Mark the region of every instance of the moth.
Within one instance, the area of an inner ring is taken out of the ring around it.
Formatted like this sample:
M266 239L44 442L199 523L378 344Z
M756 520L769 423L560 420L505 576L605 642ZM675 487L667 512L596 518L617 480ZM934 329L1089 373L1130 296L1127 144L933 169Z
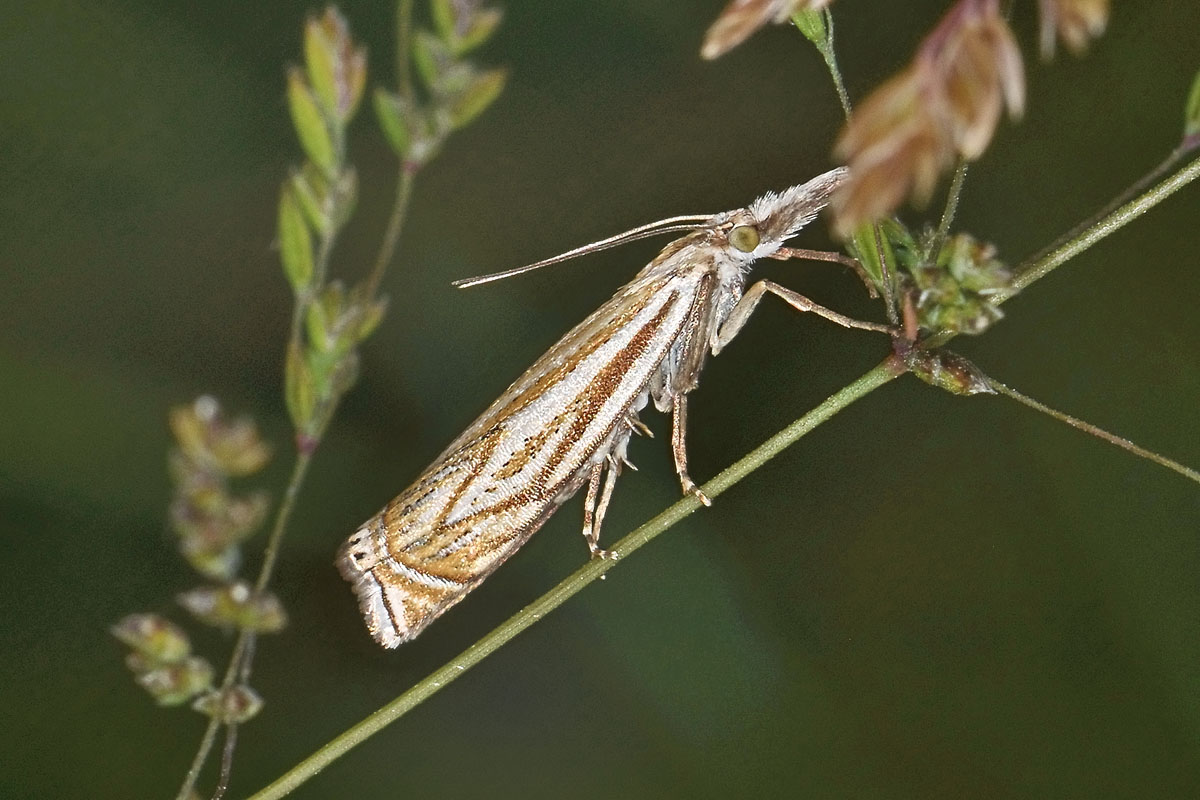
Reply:
M849 173L841 167L778 193L769 192L742 209L722 213L673 217L633 229L528 266L456 283L464 287L502 278L661 233L682 233L631 281L539 358L406 489L363 525L343 545L336 561L342 575L353 586L369 631L378 643L390 649L416 636L436 618L467 595L535 533L557 508L585 487L583 535L592 557L609 556L599 545L599 532L618 477L627 465L627 447L633 433L650 434L638 415L651 399L658 410L672 414L671 449L682 490L710 504L688 473L685 439L688 394L694 390L708 354L716 355L738 334L765 293L775 294L800 311L813 312L845 327L891 332L886 326L852 320L766 279L744 288L753 262L766 257L784 259L810 253L785 247L784 243L815 217Z

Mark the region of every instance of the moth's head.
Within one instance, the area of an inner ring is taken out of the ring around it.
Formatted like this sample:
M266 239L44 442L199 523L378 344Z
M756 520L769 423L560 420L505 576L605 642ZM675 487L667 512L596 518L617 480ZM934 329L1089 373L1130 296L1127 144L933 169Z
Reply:
M768 192L743 209L721 215L716 220L715 231L721 239L727 253L747 265L758 259L773 255L790 238L811 221L828 202L832 194L848 176L848 169L841 167L823 174L805 183L777 192Z

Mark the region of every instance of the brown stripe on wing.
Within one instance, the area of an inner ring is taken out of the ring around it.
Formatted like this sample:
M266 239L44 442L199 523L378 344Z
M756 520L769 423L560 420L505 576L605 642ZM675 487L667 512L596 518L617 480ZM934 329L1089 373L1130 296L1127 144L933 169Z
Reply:
M516 414L545 393L547 389L559 383L584 360L608 342L611 336L630 322L674 276L656 276L627 286L569 332L509 386L504 393L442 453L443 458L461 449L471 447L475 439L497 421Z
M447 528L460 536L477 534L478 527L495 518L499 519L529 506L545 504L557 499L564 483L575 478L589 467L590 458L585 458L565 480L554 481L555 474L611 397L621 380L645 354L663 326L679 297L675 295L631 337L630 341L602 368L557 419L569 422L569 427L537 474L522 489L470 513ZM614 428L624 423L629 404L642 390L653 372L649 372L643 384L633 388L631 395L621 406L621 411L594 437L596 446L610 439ZM520 536L513 536L517 547L534 531L529 530ZM502 480L508 476L503 466L491 479ZM527 462L538 454L531 452L522 459ZM498 532L489 537L478 537L489 540L501 538Z

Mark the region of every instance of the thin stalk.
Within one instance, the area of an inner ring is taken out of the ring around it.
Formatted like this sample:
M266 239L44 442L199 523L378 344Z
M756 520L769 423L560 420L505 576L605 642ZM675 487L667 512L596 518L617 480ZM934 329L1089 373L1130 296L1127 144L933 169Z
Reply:
M1188 184L1200 177L1200 159L1196 159L1145 193L1095 220L1090 226L1045 252L1039 254L1017 268L1017 274L1012 287L1001 293L999 300L1005 300L1048 274L1062 264L1123 227Z
M299 452L292 474L277 512L255 585L256 595L264 591L272 576L282 538L312 458L312 453ZM187 800L193 790L215 742L221 723L219 717L213 716L207 725L197 752L177 796L177 800ZM219 691L223 693L231 689L240 676L248 676L250 665L249 655L252 651L253 632L240 630L228 665L222 680ZM229 752L223 761L221 784L226 783L233 756Z
M227 791L232 770L233 755L236 747L238 726L236 723L231 723L226 726L225 742L222 752L222 758L220 775L211 800L222 800Z
M312 460L312 453L300 451L297 455L295 463L265 549L263 562L255 584L255 594L263 592L269 583L278 558L279 550L286 528L297 499L298 494Z
M1058 240L1034 256L1035 260L1058 248L1063 243L1078 237L1084 232L1100 224L1102 220L1131 199L1142 193L1174 168L1200 147L1200 137L1194 136L1185 139L1155 168L1132 184L1091 217L1075 226Z
M411 199L416 174L416 170L408 164L402 164L399 172L397 190L387 227L373 267L366 284L366 297L373 298L378 290L383 276L395 253Z
M411 32L412 0L398 0L397 13L396 60L395 66L397 79L397 86L402 97L407 100L412 100L414 95L413 86L411 78L411 64L409 46Z
M191 796L197 781L214 743L221 723L217 716L212 716L206 726L200 745L182 785L175 800L188 800ZM231 688L238 673L238 669L242 654L246 646L246 637L244 632L239 634L219 691L224 692Z
M313 777L328 765L426 700L594 581L621 563L623 559L702 506L697 499L689 494L619 541L612 549L618 559L593 559L410 689L325 745L254 796L250 800L270 800L283 797ZM702 491L710 498L720 495L800 438L854 402L902 374L904 368L896 359L890 358L838 392L779 432L703 486Z
M964 159L960 159L953 175L947 194L946 203L937 229L928 251L925 255L925 261L932 262L936 259L947 237L957 211L963 188L968 167L968 162Z
M586 564L559 584L403 694L335 738L255 795L251 800L272 800L283 797L319 773L322 769L411 710L619 563L612 560L596 560ZM901 359L894 355L785 428L701 488L708 497L716 497L837 412L906 371ZM1023 289L1045 276L1066 261L1135 218L1200 176L1200 159L1135 200L1111 213L1068 243L1028 262L1018 278ZM619 541L613 549L619 557L625 557L700 507L694 496L685 497ZM954 337L949 335L932 337L921 346L938 346Z
M397 191L385 233L373 266L366 283L366 295L368 299L375 297L387 268L394 256L411 198L417 168L409 163L401 163L397 182ZM411 75L410 39L413 0L398 0L397 13L396 64L397 86L401 97L411 105L415 103L415 93Z
M995 391L1011 398L1029 407L1048 415L1057 420L1173 471L1195 482L1200 483L1200 472L1138 445L1129 440L1106 431L1094 425L1047 406L991 378L986 378L988 385Z
M848 121L852 112L852 105L838 65L834 43L834 23L832 14L827 8L823 13L826 35L822 41L813 43L825 62L844 114L844 118ZM882 236L879 224L873 226L874 241L879 263L882 269L881 282L885 306L889 322L894 326L899 325L896 297L896 290L882 244Z
M894 327L899 325L900 319L896 297L896 285L888 261L883 242L881 225L877 222L872 225L873 241L881 271L881 281L886 312L890 324Z
M851 103L837 62L834 45L834 21L832 12L826 9L823 13L827 35L822 43L813 43L825 62L846 119L848 120L852 111Z

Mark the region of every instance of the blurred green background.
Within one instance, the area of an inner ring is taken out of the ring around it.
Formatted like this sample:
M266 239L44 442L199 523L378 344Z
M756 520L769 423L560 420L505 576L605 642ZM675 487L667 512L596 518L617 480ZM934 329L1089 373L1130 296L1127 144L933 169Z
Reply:
M1003 399L958 400L906 378L860 402L643 551L406 718L328 769L296 797L1196 797L1200 786L1200 494L1189 482ZM277 493L291 462L279 378L290 300L272 245L278 183L298 157L283 99L284 64L298 60L301 22L314 3L5 2L0 45L0 533L3 537L0 798L173 797L204 724L191 710L157 708L133 683L106 628L130 610L158 610L184 620L171 598L199 581L176 555L165 525L167 408L207 391L259 419L279 452L267 477ZM479 57L512 68L506 94L423 174L388 288L392 310L364 352L364 373L321 448L275 580L293 621L284 634L263 639L253 681L268 705L241 733L232 796L245 796L445 661L585 561L578 498L466 602L397 653L374 646L331 559L342 538L397 492L531 361L653 256L661 242L644 242L518 279L460 293L450 280L518 265L665 215L727 209L826 169L840 114L818 57L794 31L772 28L715 64L698 59L699 42L722 0L512 0L501 32ZM1199 187L1193 186L1007 305L1008 318L984 337L954 344L997 379L1195 467L1200 464ZM1031 3L1018 3L1014 22L1029 63L1030 110L1021 125L1006 124L966 187L960 222L1015 264L1157 164L1178 140L1184 96L1200 60L1200 7L1165 1L1116 4L1109 32L1086 57L1036 61ZM691 472L703 480L880 360L886 343L767 303L733 346L710 364L691 405ZM838 2L839 48L853 97L901 66L946 2L874 3ZM390 203L394 160L364 114L351 147L363 185L360 210L336 255L335 269L352 278L366 273ZM659 437L630 448L642 472L623 478L605 527L610 543L678 497L660 415L646 414ZM759 271L854 316L880 316L853 277L822 265L770 264ZM391 75L391 3L343 2L342 9L370 50L374 81ZM222 665L228 639L198 630L200 652ZM822 224L801 241L829 244Z

